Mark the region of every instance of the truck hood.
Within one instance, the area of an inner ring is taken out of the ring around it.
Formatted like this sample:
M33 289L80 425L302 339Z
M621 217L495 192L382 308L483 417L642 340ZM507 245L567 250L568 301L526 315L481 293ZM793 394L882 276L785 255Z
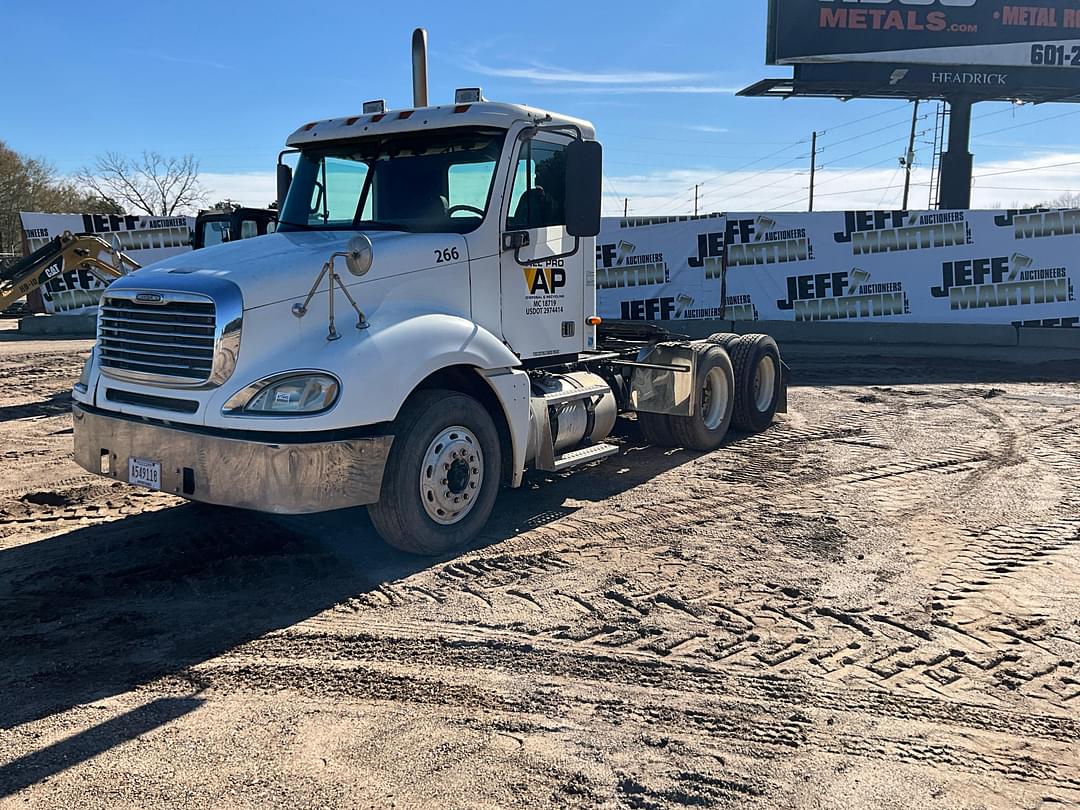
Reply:
M349 239L356 235L356 231L301 231L266 235L173 256L139 270L113 283L116 287L167 290L176 282L176 274L187 276L183 289L191 289L192 276L207 275L231 281L241 289L245 310L301 297L307 294L323 265L332 253L345 250ZM385 231L366 231L373 245L373 262L370 272L361 279L350 275L342 258L335 263L335 270L347 286L425 269L436 265L438 256L445 249L457 247L458 261L468 261L464 237L457 234L421 234Z

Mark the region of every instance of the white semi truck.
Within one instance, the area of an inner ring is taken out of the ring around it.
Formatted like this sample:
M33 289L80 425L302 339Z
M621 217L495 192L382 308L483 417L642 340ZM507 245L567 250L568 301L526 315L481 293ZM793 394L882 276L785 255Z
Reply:
M390 111L382 101L366 103L362 114L307 123L288 138L296 169L279 163L280 222L276 233L172 257L115 281L101 297L97 343L73 394L75 459L88 471L202 502L280 513L305 513L366 506L379 534L398 549L438 555L467 543L483 528L501 487L519 487L527 469L561 472L617 453L607 440L620 412L634 412L646 440L704 451L718 448L733 421L742 430L762 430L786 404L786 375L775 343L764 335L718 335L707 341L678 340L655 326L604 328L596 316L595 243L600 226L601 148L590 123L525 106L486 102L478 88L457 91L454 104L427 104L426 34L414 34L414 106Z

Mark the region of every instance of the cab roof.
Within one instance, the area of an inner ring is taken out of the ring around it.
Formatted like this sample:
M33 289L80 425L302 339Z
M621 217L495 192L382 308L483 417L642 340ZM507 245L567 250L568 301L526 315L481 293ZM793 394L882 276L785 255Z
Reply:
M507 129L519 121L548 125L571 124L579 127L585 140L595 140L595 128L586 121L523 105L481 101L468 104L451 104L410 109L390 110L383 113L335 118L308 123L295 131L287 140L288 147L302 147L317 143L347 140L374 135L421 131L455 127L486 126Z

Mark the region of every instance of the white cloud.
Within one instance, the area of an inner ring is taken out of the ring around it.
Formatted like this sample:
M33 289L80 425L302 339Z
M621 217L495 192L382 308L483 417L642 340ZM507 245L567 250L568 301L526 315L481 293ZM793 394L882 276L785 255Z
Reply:
M526 67L497 67L486 65L470 60L465 66L470 70L485 75L506 78L524 79L537 82L567 84L593 84L608 85L666 83L695 81L706 77L702 74L671 72L638 71L616 72L602 72L578 71L541 64L536 64Z
M640 215L693 213L693 185L701 183L699 203L700 212L748 210L805 210L807 204L808 166L761 172L752 170L725 172L710 168L689 168L622 175L608 174L605 183L604 215L621 215L624 197L629 197L631 214ZM976 165L973 206L979 208L1033 204L1054 199L1068 192L1080 192L1080 153L1065 152ZM855 169L839 167L819 170L816 183L816 209L821 210L870 209L899 207L902 199L903 173L892 167L881 169ZM227 198L255 207L264 207L276 197L276 180L273 173L203 173L199 176L212 202ZM919 167L913 172L910 208L924 208L928 203L930 174L929 167Z
M608 174L605 184L604 214L621 215L624 198L628 197L632 216L693 214L694 185L699 183L699 213L722 211L806 210L808 202L808 167L777 170L728 172L705 169L683 169L622 176ZM1037 204L1080 191L1080 153L1060 153L976 165L972 201L973 208L1011 207ZM816 176L815 210L899 208L902 202L904 174L897 168L857 169L840 167L821 169ZM929 202L930 168L920 166L913 172L909 209L926 208Z
M216 173L200 172L199 181L206 191L211 204L222 200L229 199L251 207L263 208L276 199L276 175L272 173Z
M692 125L685 128L689 130L698 132L718 134L724 134L730 132L728 128L709 125Z
M623 94L715 94L732 95L741 89L733 86L697 85L629 85L586 87L563 87L536 85L529 88L530 92L556 92L561 95L572 94L600 94L604 95Z
M120 49L120 52L139 57L152 59L177 64L206 67L221 70L236 70L233 66L212 60L187 57L179 57L157 51L126 49Z

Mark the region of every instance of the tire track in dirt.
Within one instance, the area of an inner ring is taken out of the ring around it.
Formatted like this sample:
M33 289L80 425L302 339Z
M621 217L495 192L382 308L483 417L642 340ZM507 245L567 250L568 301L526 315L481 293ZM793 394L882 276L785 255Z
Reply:
M285 690L377 700L412 701L469 708L481 705L504 712L559 717L594 727L598 720L616 727L628 724L665 733L698 735L737 750L743 745L776 749L815 748L843 755L938 766L974 773L991 773L1011 780L1030 781L1080 794L1080 777L1073 766L1071 745L1080 733L1075 719L1031 716L942 701L904 700L883 692L834 691L801 682L748 677L735 679L721 671L671 667L622 660L619 656L591 657L555 652L545 646L500 643L490 638L473 644L462 641L379 637L318 637L266 638L180 676L201 690ZM828 729L839 716L849 712L936 724L932 737L838 733ZM523 696L504 682L471 676L474 685L448 684L440 675L466 671L530 676L531 686ZM1000 741L990 748L971 745L971 730L1023 736L1024 745ZM777 703L789 705L788 719L778 719ZM424 672L415 671L422 660ZM1038 748L1039 760L1030 756Z

